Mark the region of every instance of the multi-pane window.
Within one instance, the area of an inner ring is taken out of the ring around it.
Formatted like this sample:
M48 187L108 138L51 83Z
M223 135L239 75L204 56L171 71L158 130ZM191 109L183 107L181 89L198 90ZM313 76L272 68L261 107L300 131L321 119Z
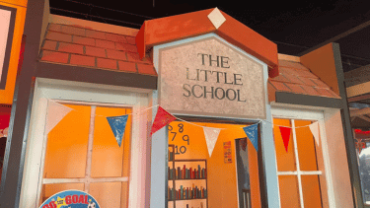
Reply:
M131 124L130 115L127 124L121 147L117 143L108 123L106 117L109 116L119 116L132 113L130 108L108 107L64 104L73 110L62 119L47 136L47 141L45 153L44 168L42 183L42 191L40 197L40 203L52 195L61 191L72 189L80 190L89 193L96 198L101 207L109 207L126 208L128 204L128 192L131 131Z
M323 192L324 186L322 157L319 150L319 146L317 145L309 127L314 121L290 119L274 119L274 134L276 154L277 164L277 168L279 187L281 208L310 208L312 207L319 208L323 207ZM288 151L286 151L284 145L279 126L291 127L290 141L289 142Z

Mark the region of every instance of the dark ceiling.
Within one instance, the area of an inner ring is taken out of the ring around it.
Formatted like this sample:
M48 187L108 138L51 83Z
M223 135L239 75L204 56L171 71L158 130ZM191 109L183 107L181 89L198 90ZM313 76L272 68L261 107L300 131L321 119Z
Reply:
M303 0L291 3L282 3L282 1L267 1L263 0L251 1L243 1L229 0L225 1L215 0L144 0L125 1L107 0L102 1L76 0L50 0L51 13L61 15L125 26L139 28L144 20L169 16L217 7L228 14L277 44L279 53L298 55L308 49L329 41L340 43L344 72L348 71L370 64L370 26L370 13L368 0L339 0L309 1Z

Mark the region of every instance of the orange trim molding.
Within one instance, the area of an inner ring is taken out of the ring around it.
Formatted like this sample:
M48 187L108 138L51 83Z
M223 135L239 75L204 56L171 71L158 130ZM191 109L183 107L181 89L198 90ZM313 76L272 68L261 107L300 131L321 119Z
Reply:
M178 40L210 33L215 33L229 42L266 63L269 67L269 77L275 77L279 74L278 69L278 58L277 45L235 19L221 11L226 20L217 30L207 16L214 10L212 9L205 10L189 13L168 17L145 21L136 37L136 42L141 59L145 56L146 51L155 45L171 42Z

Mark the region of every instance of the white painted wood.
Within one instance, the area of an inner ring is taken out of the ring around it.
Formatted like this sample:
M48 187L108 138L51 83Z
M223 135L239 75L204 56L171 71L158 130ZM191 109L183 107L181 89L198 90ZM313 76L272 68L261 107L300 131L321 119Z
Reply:
M275 118L295 119L306 120L315 120L319 122L320 134L320 142L322 146L323 162L324 162L325 170L324 169L327 188L329 207L336 207L335 198L335 191L333 187L332 175L330 167L331 167L326 134L325 121L325 114L331 115L334 111L338 111L338 109L310 107L304 106L291 105L283 104L285 105L278 104L274 104L271 109L272 115Z
M42 183L45 184L51 184L70 183L86 183L88 182L87 178L76 178L72 179L66 178L44 178ZM90 178L89 181L90 183L113 182L126 182L129 180L128 177L116 177L118 178L112 177L114 178Z
M87 150L87 163L85 172L84 191L88 193L90 188L91 178L91 172L92 158L93 144L94 136L95 118L96 106L91 106L90 122L89 129L88 147Z
M299 154L298 152L297 141L296 134L295 123L293 119L291 121L292 127L293 139L294 147L294 151L297 173L298 187L300 199L300 204L301 208L304 208L304 202L303 197L302 184L300 170Z
M140 106L147 108L149 103L148 94L151 90L146 90L130 88L102 85L54 80L41 79L37 78L33 102L33 106L31 112L31 120L26 153L25 166L21 191L20 208L31 208L38 207L38 200L41 192L44 157L47 137L44 134L44 128L46 121L47 99L55 99L66 102L77 102L80 104L93 105L109 105L117 107ZM145 208L139 204L141 199L146 198L144 190L151 187L145 187L146 183L138 183L142 180L145 181L145 176L141 175L135 179L138 192L129 192L129 201L135 201L140 206L130 206L130 208ZM131 184L133 181L128 178L113 178L93 179L89 182L100 180L100 182L115 180L122 181L127 181ZM144 158L136 157L136 163L142 165L148 165ZM140 155L140 149L134 147L131 151L131 156ZM135 168L131 170L130 176L138 175ZM133 128L141 123L133 122ZM145 142L148 137L142 137ZM129 164L133 164L132 158ZM143 135L147 133L144 129ZM132 139L137 141L137 138Z

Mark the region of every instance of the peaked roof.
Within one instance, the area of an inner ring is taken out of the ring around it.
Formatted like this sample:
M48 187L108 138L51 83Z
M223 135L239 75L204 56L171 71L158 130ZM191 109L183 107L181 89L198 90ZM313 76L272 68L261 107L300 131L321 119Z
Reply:
M156 45L205 34L210 33L215 33L230 43L238 47L269 65L269 76L274 77L279 75L278 70L278 60L277 45L225 13L221 11L221 19L223 18L226 20L217 29L212 22L211 18L208 17L211 12L214 12L214 8L205 10L168 17L145 21L136 37L136 42L140 56L140 57L144 57L146 52L152 47Z

